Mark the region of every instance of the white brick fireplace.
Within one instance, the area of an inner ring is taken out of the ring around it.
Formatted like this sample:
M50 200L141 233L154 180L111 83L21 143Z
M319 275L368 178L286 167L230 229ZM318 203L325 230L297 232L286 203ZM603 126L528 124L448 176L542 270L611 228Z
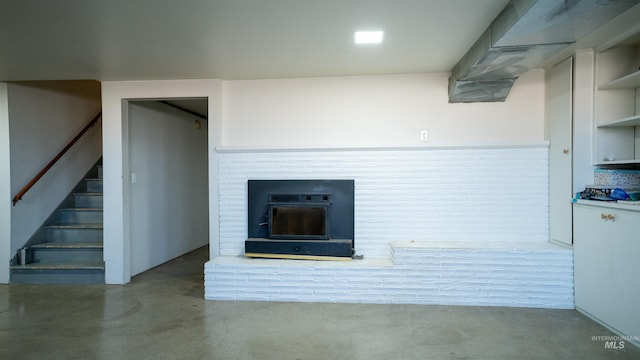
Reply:
M205 295L206 299L245 300L454 304L573 308L573 284L572 251L548 243L548 146L527 146L382 149L271 150L219 149L219 197L220 255L205 264ZM365 259L346 262L258 259L245 259L243 246L247 236L247 183L248 179L353 179L355 183L355 251Z

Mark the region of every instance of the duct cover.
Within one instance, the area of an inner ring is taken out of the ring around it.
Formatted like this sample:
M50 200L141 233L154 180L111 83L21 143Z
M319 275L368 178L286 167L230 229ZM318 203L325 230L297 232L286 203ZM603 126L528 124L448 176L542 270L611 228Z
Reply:
M518 76L537 66L574 42L640 2L639 0L511 0L490 26L455 66L449 81L449 103L470 102L493 102L504 101Z

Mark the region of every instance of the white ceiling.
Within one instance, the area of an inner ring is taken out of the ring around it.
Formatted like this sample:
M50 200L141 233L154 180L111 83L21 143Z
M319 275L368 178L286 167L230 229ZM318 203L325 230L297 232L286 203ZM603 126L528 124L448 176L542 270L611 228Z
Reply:
M121 80L206 78L245 79L431 72L449 72L509 0L54 0L0 0L0 81L71 79ZM385 41L382 45L359 47L352 43L353 30L384 29Z

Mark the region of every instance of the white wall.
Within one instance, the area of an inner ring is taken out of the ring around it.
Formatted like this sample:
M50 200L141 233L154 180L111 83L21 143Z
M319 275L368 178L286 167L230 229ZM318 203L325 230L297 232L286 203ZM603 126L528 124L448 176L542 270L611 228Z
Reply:
M100 84L94 81L51 81L49 82L25 82L8 84L8 98L11 160L10 171L12 197L36 175L100 110ZM11 211L11 255L23 246L98 159L101 155L101 126L100 122L91 129L35 185Z
M131 173L135 173L135 183L131 184L130 196L131 202L130 216L131 242L131 274L135 275L209 243L208 240L207 121L159 102L133 101L129 103L129 153ZM197 120L202 125L198 130L194 125Z
M544 70L532 70L517 80L505 103L448 104L447 85L448 74L423 74L260 80L223 81L223 127L222 145L232 147L265 147L288 148L447 146L527 144L544 142ZM420 142L420 132L423 128L429 131L429 142Z
M0 198L4 200L0 204L0 283L8 283L10 274L9 267L9 262L11 258L11 202L10 165L10 149L9 126L8 97L7 83L0 83L0 169L3 169L4 175L0 177Z
M219 145L221 108L221 82L217 80L160 80L158 81L110 81L102 83L103 134L104 206L104 238L105 282L112 284L121 284L130 282L131 272L131 243L129 223L130 193L130 183L128 157L128 131L129 127L128 110L128 100L182 98L208 98L208 130L209 226L210 249L212 258L218 254L218 188L218 156L215 148Z

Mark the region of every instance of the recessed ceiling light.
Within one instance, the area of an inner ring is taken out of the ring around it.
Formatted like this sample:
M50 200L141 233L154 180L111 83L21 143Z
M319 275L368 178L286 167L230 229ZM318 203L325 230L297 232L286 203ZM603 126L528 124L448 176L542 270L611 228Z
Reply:
M354 34L354 44L378 44L382 43L384 36L384 32L380 30L375 31L356 31Z

